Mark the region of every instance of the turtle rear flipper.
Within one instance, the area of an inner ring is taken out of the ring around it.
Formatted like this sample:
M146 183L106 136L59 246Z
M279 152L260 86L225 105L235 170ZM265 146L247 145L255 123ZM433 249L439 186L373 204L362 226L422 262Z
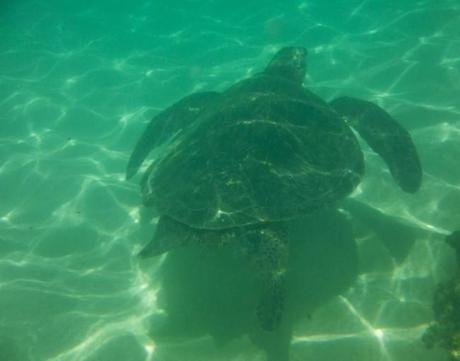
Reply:
M130 157L126 171L126 179L129 179L136 174L139 168L151 150L169 140L191 124L201 115L206 108L211 106L221 95L216 92L201 92L192 94L178 101L154 117L149 124L138 141Z
M381 156L386 163L393 177L404 192L415 193L420 187L422 179L422 173L421 164L415 146L409 133L399 124L384 110L378 106L370 102L350 97L339 97L330 103L337 113L348 118L349 124L358 131L360 135L369 145L373 150Z
M286 290L286 269L288 254L288 249L286 229L281 224L273 224L251 230L246 233L247 240L256 245L256 252L253 259L257 274L262 286L259 301L256 310L256 316L260 327L263 331L272 332L278 330L281 324L285 304Z
M191 228L172 219L172 218L165 216L161 216L157 224L153 238L141 251L138 256L142 258L148 258L157 256L169 251L169 250L197 242L197 238Z
M257 317L260 325L263 330L269 332L274 331L280 327L285 301L285 273L274 275L270 279L266 281L262 293L257 309Z

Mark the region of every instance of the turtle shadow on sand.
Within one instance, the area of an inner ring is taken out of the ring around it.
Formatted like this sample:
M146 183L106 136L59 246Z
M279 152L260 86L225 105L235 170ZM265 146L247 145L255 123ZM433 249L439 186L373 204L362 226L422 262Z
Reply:
M241 247L186 246L169 251L154 278L158 287L158 306L161 311L153 315L151 321L151 337L158 346L158 361L170 354L179 359L192 350L202 351L204 346L198 340L210 337L223 359L237 359L248 353L247 349L229 347L233 341L242 343L243 337L248 337L252 343L265 352L268 361L289 361L292 338L298 327L304 325L314 314L316 309L350 288L360 271L359 252L355 242L353 229L363 222L368 232L375 232L376 238L387 251L390 258L399 263L404 260L417 236L418 230L357 201L349 200L340 211L329 210L289 221L290 256L286 274L286 293L284 313L280 327L271 332L261 330L255 317L261 282L254 274L250 259L241 256ZM405 238L399 248L387 244L386 237L395 233L403 234ZM189 345L185 349L178 345ZM204 356L196 359L208 359Z
M238 261L248 264L251 285L254 297L243 309L248 311L248 321L267 339L276 334L287 340L291 338L284 325L290 325L288 310L295 309L292 292L308 293L315 269L301 262L296 266L296 256L315 258L315 253L332 246L327 233L318 236L320 247L308 235L316 223L331 218L342 224L336 208L358 185L364 173L364 157L352 128L383 158L396 182L404 191L412 193L419 189L422 177L420 161L410 135L385 111L373 103L348 97L338 98L328 103L302 86L306 71L307 50L299 47L285 47L276 53L263 71L235 84L222 93L212 92L196 93L182 99L156 116L148 126L136 145L128 163L127 178L133 177L151 150L161 147L161 152L146 171L141 183L144 206L155 208L160 217L152 241L139 253L142 258L154 257L166 252L181 254L180 247L190 251L232 249ZM296 252L295 234L299 228L303 230L300 245L314 247ZM339 228L349 244L352 239L345 224ZM355 268L352 256L342 271ZM296 273L302 285L291 286ZM208 263L218 258L217 254L209 257Z
M266 352L268 361L288 361L293 328L310 316L317 307L351 286L358 272L357 252L349 222L343 214L333 210L310 217L306 216L289 222L290 254L288 268L286 272L286 287L284 313L280 326L272 332L263 331L258 325L256 310L261 288L261 281L254 273L250 258L241 256L239 247L228 246L219 248L203 246L187 246L170 251L160 267L158 275L159 287L159 308L165 312L161 317L153 317L151 324L151 337L159 345L196 339L210 335L218 346L224 346L233 340L247 335L255 345Z

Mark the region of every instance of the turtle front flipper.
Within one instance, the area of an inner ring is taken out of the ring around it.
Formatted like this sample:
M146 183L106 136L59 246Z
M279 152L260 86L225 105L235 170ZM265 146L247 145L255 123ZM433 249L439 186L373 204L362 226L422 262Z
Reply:
M384 110L375 104L367 101L349 97L341 97L332 101L330 104L338 114L347 118L350 124L370 146L373 150L381 156L386 163L393 177L404 192L415 193L420 187L422 179L422 169L418 154L410 134Z
M287 238L284 230L277 226L271 226L268 228L263 227L257 230L248 231L254 234L249 236L253 239L256 234L257 252L253 260L256 267L256 272L261 282L262 287L259 301L256 311L256 315L260 326L262 330L269 332L277 330L280 326L285 305L286 285L286 268L288 253L288 249Z
M126 179L130 178L136 174L139 168L151 150L173 137L193 123L198 117L220 97L220 94L215 92L203 92L190 95L180 100L157 115L153 118L138 141L130 157L126 171Z

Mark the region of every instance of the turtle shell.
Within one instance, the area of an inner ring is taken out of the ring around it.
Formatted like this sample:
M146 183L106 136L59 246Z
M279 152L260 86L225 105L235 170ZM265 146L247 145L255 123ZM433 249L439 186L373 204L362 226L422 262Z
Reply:
M294 90L277 83L270 87L270 81L261 76L259 80L252 78L246 84L231 88L223 94L222 101L167 147L160 158L151 165L142 182L142 192L145 205L155 207L159 212L194 228L205 229L221 229L291 219L333 204L348 195L360 181L364 170L363 156L356 138L351 130L340 117L323 102L300 86L293 86Z

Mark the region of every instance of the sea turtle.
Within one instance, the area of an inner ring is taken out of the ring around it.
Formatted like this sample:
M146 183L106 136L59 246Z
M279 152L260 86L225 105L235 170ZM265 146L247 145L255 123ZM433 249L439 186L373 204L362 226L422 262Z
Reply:
M363 153L351 127L384 159L398 185L406 192L416 192L421 184L421 165L414 145L409 134L385 111L373 103L348 97L341 97L328 103L302 86L306 70L306 49L299 47L284 47L276 53L263 71L237 83L221 93L213 92L196 93L182 99L155 117L148 126L135 147L127 166L127 179L133 176L151 150L161 146L161 152L147 170L141 182L143 201L146 206L155 208L160 216L153 239L140 253L140 257L152 257L185 244L217 244L238 243L250 257L261 280L260 299L255 313L261 328L266 331L273 331L279 326L284 307L285 279L289 243L285 222L335 205L353 191L360 181L364 172Z

